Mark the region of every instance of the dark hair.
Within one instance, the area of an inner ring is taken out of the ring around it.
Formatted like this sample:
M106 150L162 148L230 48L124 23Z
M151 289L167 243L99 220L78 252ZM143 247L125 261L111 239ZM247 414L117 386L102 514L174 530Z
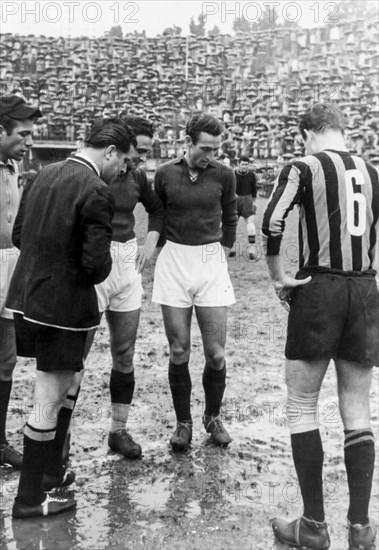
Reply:
M208 114L203 113L199 113L194 115L188 122L186 125L186 134L191 137L193 144L197 143L200 133L204 132L214 136L219 136L223 131L223 126L219 120L213 116Z
M96 119L88 132L88 134L85 139L85 145L97 149L101 149L113 145L119 150L126 154L129 150L132 144L135 148L137 144L135 135L129 126L119 118L112 118L108 119Z
M305 113L300 116L299 125L299 129L302 137L305 139L306 136L304 130L311 130L317 133L322 133L329 129L338 130L343 134L345 126L344 116L341 110L335 105L331 103L316 103L308 109Z
M241 155L239 158L239 162L246 162L250 163L250 161L249 157L248 157L245 155Z
M141 135L146 136L152 139L154 134L154 129L153 125L149 120L142 117L135 116L129 115L121 115L122 121L126 123L131 129L136 136Z

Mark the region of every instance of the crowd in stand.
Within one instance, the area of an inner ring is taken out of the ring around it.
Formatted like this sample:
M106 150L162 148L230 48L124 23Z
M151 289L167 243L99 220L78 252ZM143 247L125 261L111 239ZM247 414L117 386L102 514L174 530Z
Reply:
M92 117L108 117L125 112L148 117L156 126L156 136L153 149L153 158L172 158L183 149L185 121L197 110L204 110L222 119L226 127L219 156L229 164L241 153L255 159L289 159L304 154L296 125L298 115L311 101L328 100L336 102L347 114L347 142L350 149L377 163L379 159L378 126L379 102L378 69L378 30L375 23L361 19L312 29L277 27L263 31L201 36L161 35L151 38L142 33L127 34L122 38L107 36L100 38L72 38L3 34L1 38L1 60L2 92L19 94L40 107L44 116L35 124L35 140L81 140Z

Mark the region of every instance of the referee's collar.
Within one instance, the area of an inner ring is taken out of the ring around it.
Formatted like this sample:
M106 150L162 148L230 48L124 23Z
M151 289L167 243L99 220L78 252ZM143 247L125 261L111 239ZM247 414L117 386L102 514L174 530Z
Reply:
M95 172L100 178L100 171L97 165L87 156L81 153L73 153L69 158L69 159L89 167L90 168L95 171Z

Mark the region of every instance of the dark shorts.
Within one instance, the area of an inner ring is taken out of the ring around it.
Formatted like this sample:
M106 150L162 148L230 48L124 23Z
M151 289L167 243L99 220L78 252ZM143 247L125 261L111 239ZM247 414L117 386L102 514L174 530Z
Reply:
M253 199L251 195L246 195L244 196L237 196L237 213L239 217L247 218L252 215L256 214L256 207L253 201Z
M374 277L347 276L326 273L313 275L310 283L296 288L291 298L291 306L288 320L287 339L285 354L287 359L312 360L335 358L359 363L366 367L379 366L379 295L376 282ZM299 277L304 279L304 274Z
M27 321L21 314L14 314L16 335L17 355L27 357L36 357L37 370L44 371L69 370L79 371L83 369L83 361L85 344L87 335L87 331L78 331L64 330Z

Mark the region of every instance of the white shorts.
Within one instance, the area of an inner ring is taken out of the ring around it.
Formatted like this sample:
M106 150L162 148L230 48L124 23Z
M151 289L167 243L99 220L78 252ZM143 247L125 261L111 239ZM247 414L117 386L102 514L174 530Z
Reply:
M13 312L5 307L5 303L10 284L11 279L19 256L19 250L15 247L12 248L0 249L0 317L7 319L13 319Z
M138 248L137 239L132 239L124 243L112 241L111 246L111 253L113 262L111 271L108 277L101 283L95 286L98 299L99 311L102 313L107 310L121 312L127 312L136 310L141 308L141 301L143 290L141 279L141 274L137 274L136 263L136 259Z
M227 267L227 262L223 248L220 243L212 243L207 245L189 246L167 241L157 260L155 269L152 301L164 305L175 307L189 307L193 305L207 307L227 306L235 303L234 293Z

